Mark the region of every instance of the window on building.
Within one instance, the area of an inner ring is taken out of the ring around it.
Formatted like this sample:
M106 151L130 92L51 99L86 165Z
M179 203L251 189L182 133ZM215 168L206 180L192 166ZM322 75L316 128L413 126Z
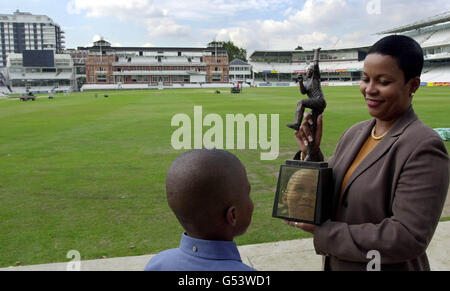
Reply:
M26 73L40 73L41 71L41 69L39 68L27 68L26 71Z
M173 76L173 82L183 82L184 78L184 76Z
M24 69L22 68L11 68L8 70L12 73L23 73L24 71Z
M98 75L97 78L97 82L102 83L106 83L107 79L105 75Z

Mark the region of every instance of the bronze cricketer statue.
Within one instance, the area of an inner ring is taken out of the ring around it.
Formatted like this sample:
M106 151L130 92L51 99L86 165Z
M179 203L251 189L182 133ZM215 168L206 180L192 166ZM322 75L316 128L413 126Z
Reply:
M299 85L301 93L308 96L308 98L300 100L297 104L297 108L294 123L288 123L287 126L294 130L299 130L303 120L305 108L310 108L313 121L313 125L310 125L312 136L315 136L318 116L324 112L327 104L321 88L321 81L319 65L319 55L321 48L319 48L314 50L314 59L312 64L308 68L306 81L303 80L303 76L298 76ZM315 155L312 150L312 143L308 147L308 152L305 161L317 161Z

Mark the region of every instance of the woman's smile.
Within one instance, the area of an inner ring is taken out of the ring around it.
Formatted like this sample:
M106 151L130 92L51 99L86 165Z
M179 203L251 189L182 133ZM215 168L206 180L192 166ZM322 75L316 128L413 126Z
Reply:
M367 98L366 97L366 102L369 107L374 108L378 107L379 106L383 103L384 103L384 101L379 99Z

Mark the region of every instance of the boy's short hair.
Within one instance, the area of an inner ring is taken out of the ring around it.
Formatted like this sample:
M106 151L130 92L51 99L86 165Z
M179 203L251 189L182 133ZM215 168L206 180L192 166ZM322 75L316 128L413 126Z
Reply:
M407 36L399 35L391 35L381 39L370 48L368 54L373 54L378 53L378 54L390 56L396 59L400 68L404 72L405 78L405 82L407 82L413 78L421 76L422 68L423 70L424 58L423 51L420 45L413 39Z
M211 150L203 149L189 151L177 157L168 170L166 181L166 191L168 203L170 207L185 230L189 232L199 232L203 233L212 229L219 216L225 214L226 207L230 206L241 198L242 188L247 178L245 168L237 157L230 153L222 150L215 149Z

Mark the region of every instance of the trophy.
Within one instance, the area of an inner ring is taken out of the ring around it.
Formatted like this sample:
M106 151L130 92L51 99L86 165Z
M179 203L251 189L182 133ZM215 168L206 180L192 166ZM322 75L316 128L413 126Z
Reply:
M331 218L332 207L333 185L332 169L328 167L328 163L323 162L323 156L319 151L315 150L313 144L310 143L304 160L287 160L285 164L281 166L278 181L275 199L273 209L273 217L285 219L289 221L305 222L312 224L319 225ZM294 122L286 125L291 129L298 130L302 124L305 108L311 109L313 124L309 126L312 136L315 136L318 116L323 113L326 106L326 102L321 87L320 79L319 58L320 48L314 50L314 59L312 64L308 68L306 79L305 81L301 75L298 79L301 93L309 97L301 100L297 103L297 108Z

